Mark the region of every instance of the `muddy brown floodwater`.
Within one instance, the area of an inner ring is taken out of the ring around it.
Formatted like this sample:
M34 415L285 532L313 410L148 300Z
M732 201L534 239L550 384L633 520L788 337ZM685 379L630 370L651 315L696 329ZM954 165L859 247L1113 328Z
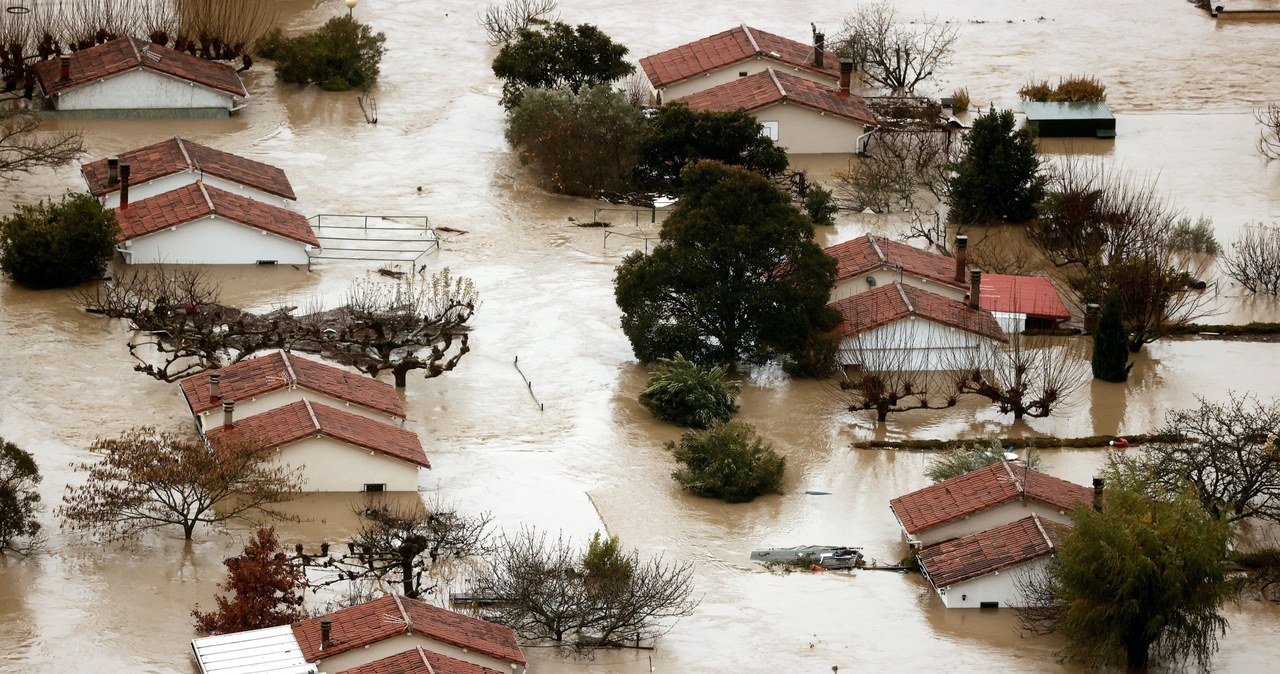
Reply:
M924 486L922 453L851 450L856 438L974 437L995 433L1103 434L1149 430L1170 409L1235 390L1280 394L1276 344L1190 340L1153 343L1139 358L1130 383L1086 386L1063 416L1016 425L980 406L899 415L878 429L868 417L842 412L829 388L766 369L748 374L741 414L789 458L785 493L734 507L681 494L669 477L673 462L660 448L678 429L656 422L634 401L646 378L621 332L611 290L613 268L635 241L568 226L566 218L591 216L593 202L549 196L530 183L504 144L499 96L472 1L362 0L355 15L387 33L389 50L375 95L381 122L365 125L353 95L277 86L269 69L257 67L245 77L254 99L235 119L217 121L83 121L91 159L178 134L284 167L295 185L302 213L415 213L469 233L451 236L426 264L474 277L483 299L469 353L456 371L435 380L412 379L405 394L410 420L432 458L432 484L467 510L490 510L503 528L531 525L580 538L602 528L643 552L695 563L701 606L649 651L602 652L592 661L563 660L547 649L529 649L533 672L635 672L890 671L1074 671L1053 658L1057 641L1018 635L1010 612L945 611L919 576L880 572L773 575L747 561L752 548L817 543L855 544L882 561L897 561L905 552L886 504L891 497ZM1046 152L1096 154L1133 171L1152 174L1187 212L1212 217L1220 240L1229 242L1246 222L1280 220L1280 161L1268 165L1255 154L1254 106L1278 95L1280 23L1216 22L1182 0L994 0L977 4L931 0L900 5L907 17L940 16L960 24L955 61L927 93L944 95L967 86L977 106L1016 107L1016 89L1029 79L1085 73L1104 81L1119 124L1115 141L1042 142ZM247 531L202 532L193 545L157 533L124 550L64 534L47 512L48 550L29 559L0 557L0 671L191 672L189 607L212 601L224 557L239 551ZM52 509L93 438L143 423L177 427L189 421L177 389L133 373L122 326L79 312L62 292L31 293L0 282L0 435L35 453L45 476L41 494ZM787 0L736 3L665 0L632 3L562 0L563 19L596 24L641 56L744 23L804 40L811 20L834 34L843 7ZM373 265L329 262L312 272L259 268L212 269L230 303L260 307L312 297L338 301L346 285ZM1246 599L1226 610L1231 624L1213 664L1224 672L1272 671L1280 657L1280 607ZM295 506L309 521L280 527L287 543L338 537L352 526L346 498L317 496ZM68 168L5 185L0 212L14 203L82 188L76 169ZM1241 298L1225 283L1216 291L1223 320L1278 319L1273 301ZM1052 472L1085 484L1104 455L1095 451L1048 451ZM312 27L344 9L338 1L280 3L290 28ZM868 230L895 233L901 223L847 216L818 237L827 245ZM839 157L805 157L816 178L847 161ZM511 363L516 356L546 411L539 411Z

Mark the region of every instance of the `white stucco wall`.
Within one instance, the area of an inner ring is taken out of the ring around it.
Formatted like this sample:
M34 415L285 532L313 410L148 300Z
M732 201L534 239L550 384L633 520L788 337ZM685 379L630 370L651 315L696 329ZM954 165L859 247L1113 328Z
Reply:
M522 673L524 668L512 669L511 664L486 655L463 649L453 645L433 639L415 631L414 635L402 635L380 641L364 647L343 652L329 658L318 659L314 662L323 674L332 674L395 655L419 646L434 652L502 672Z
M234 96L148 69L137 68L129 71L52 95L55 109L64 110L200 108L220 108L231 109L234 105Z
M955 300L963 300L967 291L932 280L907 273L901 273L897 270L885 267L837 282L831 294L831 301L834 302L894 281L898 281L910 286L928 291ZM876 278L876 286L867 283L867 276Z
M281 264L307 265L306 244L232 222L216 216L211 216L124 242L118 246L126 262L132 264L253 264L261 260L273 260Z
M1006 333L1014 334L1024 331L1026 322L1026 313L998 312L991 312L997 322Z
M404 421L380 411L371 409L301 387L292 387L272 391L257 397L244 400L235 400L233 420L243 420L255 415L305 399L320 403L374 420L400 427ZM223 426L224 410L220 407L200 414L198 430L208 431Z
M385 484L385 491L405 492L418 490L420 467L382 453L358 447L324 436L313 436L278 449L273 460L277 463L295 467L303 466L304 492L362 492L365 484Z
M983 602L997 602L997 608L1020 607L1026 604L1023 595L1018 589L1018 579L1032 573L1043 573L1052 556L1045 556L1020 565L1009 567L986 575L960 582L945 588L936 588L946 608L980 608Z
M803 68L796 67L766 57L755 57L744 61L672 84L657 90L661 93L663 103L669 103L701 91L733 81L742 77L762 72L769 68L835 88L839 78L826 76Z
M997 341L919 317L908 317L842 340L836 357L841 365L860 365L869 370L891 370L916 372L957 370L970 367L972 363L989 363L990 353L999 345Z
M1045 519L1065 524L1072 523L1068 513L1037 501L1029 500L1015 500L918 533L914 536L904 534L909 542L917 542L924 547L940 542L973 534L1016 521L1035 513Z
M847 118L821 112L812 108L794 104L780 103L750 113L761 123L777 122L777 144L785 148L789 154L854 153L857 149L857 139L866 131L863 125Z
M144 199L177 189L195 183L202 175L188 170L141 183L131 183L129 189L131 203L136 203ZM207 185L274 206L290 209L294 202L285 198L250 187L240 185L206 173L203 177L203 181ZM107 208L115 208L119 206L119 190L104 196L101 201Z

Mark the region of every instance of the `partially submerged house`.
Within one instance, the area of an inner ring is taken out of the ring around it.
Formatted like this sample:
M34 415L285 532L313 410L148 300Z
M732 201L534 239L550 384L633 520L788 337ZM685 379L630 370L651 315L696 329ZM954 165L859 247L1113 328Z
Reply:
M241 108L249 95L236 70L228 65L203 59L137 38L121 37L96 46L35 64L33 69L45 104L57 111L93 116L182 117L224 117Z
M319 670L305 658L289 625L225 634L218 634L195 639L190 643L201 674L318 674Z
M845 61L836 87L769 67L758 73L742 77L677 99L696 111L729 112L744 109L761 123L764 133L791 154L841 153L859 152L863 149L867 132L876 125L876 117L859 96L849 93L852 63Z
M82 165L81 172L90 192L109 208L119 207L121 187L119 165L130 165L130 197L137 202L199 181L212 187L275 206L286 207L296 200L296 195L284 171L276 167L219 150L177 136L157 143Z
M1027 126L1034 130L1039 137L1081 137L1114 138L1116 134L1116 119L1104 102L1039 102L1027 101L1022 104Z
M968 268L964 257L952 258L868 233L854 239L826 248L825 252L837 261L837 273L831 298L833 302L895 282L932 292L952 300L963 300L970 289Z
M281 264L308 265L312 255L320 254L320 243L308 220L297 212L264 203L205 184L200 181L131 203L129 198L130 174L128 167L121 166L121 187L116 215L119 228L117 249L128 264Z
M808 44L742 25L738 27L642 58L639 65L654 88L658 104L687 97L697 92L761 73L768 69L805 79L832 89L840 79L837 54L825 49L825 40L820 33L814 33L814 44Z
M1043 277L997 274L983 274L981 278L980 305L983 309L989 310L1006 332L1015 333L1030 330L1054 329L1071 316L1051 280Z
M1046 520L1068 524L1070 510L1081 505L1087 507L1101 496L1101 486L1091 489L1015 463L1003 461L932 485L891 500L890 507L902 528L906 540L915 547L928 547L943 541L964 537L1034 515Z
M367 376L284 351L274 351L269 353L183 379L180 387L200 433L220 427L224 423L223 401L234 401L236 415L251 417L285 405L307 399L356 414L375 421L402 427L407 413L393 385Z
M420 645L409 650L368 663L340 671L336 674L509 674L500 670L468 662L429 650Z
M894 281L828 305L840 313L843 319L833 334L839 341L837 360L840 364L869 370L922 371L966 370L974 362L987 362L984 354L994 351L1007 338L991 313L979 308L975 298L967 303Z
M434 606L425 602L396 595L391 595L314 618L293 623L292 630L307 660L320 667L322 671L338 673L386 659L404 657L412 664L414 655L403 655L419 648L496 671L524 673L527 663L512 629ZM359 669L359 673L401 670Z
M273 450L272 461L276 464L302 468L303 491L311 492L399 492L416 491L419 487L421 470L431 467L417 434L408 430L306 399L277 407L243 419L235 418L235 400L223 399L224 417L223 425L205 432L206 440L217 449L228 451L244 446Z
M976 533L945 541L923 548L917 554L922 573L934 588L947 608L988 608L1028 606L1031 602L1020 589L1022 579L1041 573L1059 548L1069 526L1033 513L1026 517Z

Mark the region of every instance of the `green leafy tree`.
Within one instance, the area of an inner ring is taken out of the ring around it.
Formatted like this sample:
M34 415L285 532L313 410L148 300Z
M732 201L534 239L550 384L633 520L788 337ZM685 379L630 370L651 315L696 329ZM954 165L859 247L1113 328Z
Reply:
M35 289L60 288L78 284L102 276L114 253L118 226L113 211L104 207L88 194L72 194L58 202L42 201L36 204L18 206L14 214L0 221L0 266L18 284Z
M965 138L963 156L952 168L954 172L949 181L950 219L953 223L970 224L975 223L1024 222L1036 217L1036 207L1044 197L1046 178L1042 175L1033 132L1025 127L1017 130L1012 110L995 111L993 107L987 114L978 117Z
M191 610L198 630L208 633L230 633L286 625L305 616L302 608L306 583L305 570L281 549L274 528L259 528L247 544L241 555L225 559L223 564L228 568L227 580L219 586L222 590L232 594L231 598L219 596L215 598L216 611L201 613L198 606Z
M0 438L0 554L7 550L23 553L30 551L39 543L41 525L37 520L41 498L37 488L42 479L33 456L7 440Z
M1108 295L1099 315L1093 342L1092 368L1094 377L1109 382L1126 382L1131 366L1128 362L1129 346L1121 315L1119 300L1116 293L1112 292Z
M578 196L594 197L600 193L625 191L639 155L639 145L645 122L642 112L628 103L623 95L603 85L576 92L565 90L535 89L527 91L518 105L509 111L505 138L518 150L522 162L529 164L551 191Z
M659 419L680 425L697 428L706 428L714 423L729 421L738 409L735 398L741 389L741 382L726 379L726 369L721 366L704 368L677 353L672 359L661 358L646 387L639 397L639 402Z
M742 167L768 177L780 175L789 167L786 151L761 133L761 124L749 113L743 110L728 112L692 111L685 103L675 102L661 107L649 123L642 150L643 156L636 170L637 185L641 190L662 193L678 193L682 187L681 173L686 166L700 160L713 160L729 165Z
M831 191L819 185L811 186L803 198L803 203L806 215L817 225L834 225L834 216L838 211L838 206Z
M1107 473L1107 493L1102 511L1079 507L1072 513L1073 528L1065 537L1045 575L1025 577L1020 584L1034 606L1018 611L1025 628L1055 632L1066 638L1065 656L1096 666L1124 665L1131 671L1146 671L1151 664L1179 664L1192 659L1200 669L1207 669L1226 622L1219 610L1235 590L1226 563L1232 533L1228 523L1204 510L1193 489L1171 492L1151 489L1133 474L1112 468Z
M980 469L1005 460L1005 450L995 439L984 443L976 443L959 445L934 455L926 463L925 475L933 482L939 482ZM1042 462L1039 454L1029 448L1024 457L1026 466L1033 470L1041 469Z
M327 90L346 91L353 87L366 88L378 79L381 59L385 54L385 35L348 16L339 16L331 19L317 30L294 38L286 38L278 28L258 42L257 52L264 57L276 61L276 75L281 81L298 84L316 84Z
M518 105L527 88L564 89L577 93L585 88L609 84L634 72L634 66L624 59L629 49L613 42L608 36L593 25L581 24L575 27L558 21L547 25L520 28L515 39L503 45L492 64L493 73L503 82L502 104L509 110Z
M765 443L750 424L738 420L715 424L706 430L691 430L683 434L678 445L670 440L664 445L684 467L671 474L680 484L697 495L721 499L730 503L748 502L763 494L778 492L785 468L786 459L776 453L771 444Z
M756 173L704 160L685 169L680 201L661 227L660 240L649 255L633 252L618 267L614 295L623 313L622 326L641 362L673 357L678 352L696 363L733 365L742 362L762 362L774 357L799 354L816 334L827 332L838 324L839 314L826 307L834 280L836 262L812 241L813 226L786 194Z

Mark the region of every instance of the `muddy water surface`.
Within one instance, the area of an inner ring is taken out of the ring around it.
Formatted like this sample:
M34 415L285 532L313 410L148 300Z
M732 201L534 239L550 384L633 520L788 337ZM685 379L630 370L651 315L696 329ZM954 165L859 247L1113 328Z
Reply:
M923 484L924 454L851 450L855 439L1034 433L1077 435L1147 431L1170 409L1235 389L1277 395L1275 345L1196 340L1159 342L1140 354L1130 383L1087 385L1063 416L1017 424L977 405L897 416L880 428L864 416L842 412L833 390L817 382L791 382L770 369L748 374L741 413L789 458L785 494L734 507L690 497L675 489L661 444L679 430L656 422L634 401L646 378L620 330L611 287L613 267L638 241L571 227L566 219L590 217L593 202L548 196L529 182L502 142L498 87L486 68L494 53L475 24L474 3L363 0L355 13L387 33L389 50L378 90L379 125L365 125L354 96L278 86L269 70L255 68L246 78L255 100L232 120L189 122L80 122L94 158L179 134L286 168L304 213L429 214L434 224L460 228L426 264L472 276L483 297L470 352L456 371L436 380L411 379L405 397L411 420L433 461L432 484L468 510L490 510L503 528L531 525L580 537L603 528L644 552L696 563L700 607L649 652L604 652L591 661L562 660L552 652L530 649L534 672L750 671L1064 671L1052 639L1019 637L1011 614L944 610L919 577L882 572L777 576L752 566L747 555L756 546L850 543L885 562L905 554L886 502ZM1280 220L1280 167L1257 158L1252 108L1276 94L1278 23L1217 23L1184 2L1000 0L980 3L904 2L903 13L939 15L960 24L956 59L929 94L967 87L976 103L1015 106L1017 88L1031 78L1091 73L1106 83L1120 131L1116 141L1043 142L1045 151L1086 153L1153 175L1189 213L1210 215L1224 243L1246 222ZM29 559L0 557L0 670L189 672L190 606L211 601L224 557L242 547L246 531L204 532L193 545L160 533L123 550L61 533L48 514L49 550ZM54 506L92 438L143 423L177 427L188 421L178 389L133 373L121 326L83 314L60 292L33 293L0 283L0 434L35 453L46 476L42 494ZM653 1L645 3L563 2L563 19L596 23L638 56L745 23L802 39L811 20L835 33L840 9L790 1L735 3ZM314 270L243 268L213 270L229 302L261 308L316 299L332 302L372 264L329 263ZM1246 600L1228 609L1231 627L1214 662L1223 671L1270 671L1279 654L1280 608ZM353 524L345 498L317 497L295 506L309 521L281 526L287 542L338 538ZM64 169L5 186L1 206L81 187L76 170ZM1225 283L1219 290L1223 320L1277 320L1274 302L1239 299ZM1102 457L1097 451L1046 452L1054 473L1086 484ZM339 2L281 2L291 28L311 27L344 9ZM831 244L868 230L893 232L900 223L848 215L819 237ZM805 158L815 177L846 163L844 157ZM544 410L539 409L512 364L516 356Z

